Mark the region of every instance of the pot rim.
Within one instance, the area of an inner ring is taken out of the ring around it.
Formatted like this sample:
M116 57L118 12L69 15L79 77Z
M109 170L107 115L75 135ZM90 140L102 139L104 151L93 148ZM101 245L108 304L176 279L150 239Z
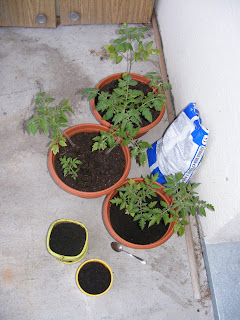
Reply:
M105 226L108 231L113 238L120 243L125 246L135 249L149 249L154 248L164 243L165 242L173 235L174 231L174 222L170 222L168 229L164 235L160 239L153 243L144 245L140 244L135 244L125 240L118 235L113 228L110 221L110 209L111 205L110 200L115 196L118 191L114 189L114 191L107 195L104 202L103 209L103 218ZM161 192L165 187L156 181L155 184L160 185L162 189L156 189L156 193L158 193L168 205L171 203L171 198L163 192ZM131 178L134 180L138 183L141 181L144 181L144 178ZM123 182L121 186L122 186L128 183L130 179L129 179L124 182Z
M47 235L47 248L49 253L62 262L67 263L74 263L80 261L77 259L81 258L82 259L86 253L87 252L88 244L88 231L85 225L82 223L78 221L70 219L59 219L55 221L50 225ZM79 225L85 230L86 236L85 243L83 248L79 254L74 256L68 256L59 254L55 252L50 248L50 243L49 245L51 233L54 227L61 223L73 223Z
M85 294L89 296L94 296L92 297L100 296L106 293L111 288L113 280L113 275L112 271L110 267L107 263L102 260L98 259L88 259L79 266L76 273L76 277L75 277L78 288ZM97 294L91 294L83 290L79 283L78 278L79 273L83 266L88 263L92 263L90 262L98 262L105 266L109 271L110 273L111 279L110 283L108 287L104 292Z
M124 155L125 161L125 166L123 174L121 178L113 185L105 189L99 191L93 192L87 192L74 189L65 184L58 176L55 170L55 156L50 148L48 158L48 166L50 174L55 182L64 190L70 193L80 197L87 198L95 198L100 197L109 193L116 188L118 188L121 184L127 177L129 173L131 166L131 158L129 148L126 146L121 146ZM70 137L80 132L92 132L109 131L110 129L104 126L99 124L89 123L83 123L85 124L80 124L73 126L69 128L64 131Z

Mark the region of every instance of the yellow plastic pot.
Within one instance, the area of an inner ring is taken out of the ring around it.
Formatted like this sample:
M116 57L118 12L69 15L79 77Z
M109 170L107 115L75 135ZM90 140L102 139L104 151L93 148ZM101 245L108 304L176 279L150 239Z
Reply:
M68 219L58 219L60 220L56 220L50 227L48 231L47 238L47 246L48 252L52 255L59 261L64 263L69 264L75 263L79 261L84 257L87 252L88 248L88 231L86 227L81 223L77 221ZM57 253L51 250L50 245L49 245L51 233L54 227L58 224L60 224L61 223L73 223L79 225L84 229L85 229L86 234L86 238L84 246L82 250L78 255L74 256L65 256Z
M76 273L76 282L79 289L85 294L89 296L96 297L96 296L100 296L104 294L109 290L112 285L113 279L113 274L111 269L108 264L101 260L97 259L90 259L81 264L78 269ZM111 279L108 288L104 291L98 294L91 294L85 291L80 285L78 279L79 273L84 265L85 265L92 262L97 262L102 264L103 265L109 270Z

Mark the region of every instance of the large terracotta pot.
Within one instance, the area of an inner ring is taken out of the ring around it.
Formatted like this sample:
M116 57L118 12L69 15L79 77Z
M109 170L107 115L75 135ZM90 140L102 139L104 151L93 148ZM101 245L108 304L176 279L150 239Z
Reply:
M70 187L63 182L58 176L55 170L55 156L51 150L50 150L48 158L48 167L51 175L54 180L61 188L70 193L80 197L87 198L95 198L100 197L107 194L111 192L120 186L126 179L130 170L131 164L131 159L130 155L129 148L121 145L122 150L124 154L125 162L125 167L124 172L121 178L112 186L106 189L94 192L86 192L77 190ZM109 131L109 129L101 125L95 124L80 124L69 128L64 132L70 137L81 132L92 132Z
M174 232L174 223L170 223L167 232L157 241L153 243L145 245L135 244L127 241L122 238L116 233L111 224L110 217L110 211L111 205L110 200L116 195L118 191L114 189L114 191L107 195L107 196L104 203L103 210L103 219L106 227L111 236L117 241L123 245L134 249L148 249L156 247L161 245L165 242L171 237ZM160 189L156 189L156 193L161 196L161 198L168 204L172 203L171 202L171 198L163 192L164 186L156 182L156 184L160 185L162 188ZM142 181L144 182L144 178L134 178L135 182L138 183ZM128 183L129 179L128 181L123 182L121 186L123 186Z
M164 105L157 119L148 125L140 128L139 132L135 138L139 138L140 137L156 126L160 121L162 118L165 112L165 105ZM122 78L123 73L119 73L108 76L101 81L98 83L96 87L101 89L103 86L109 83L114 80L116 80ZM91 106L93 114L98 121L103 125L107 127L111 127L112 125L108 122L107 121L102 119L102 117L99 113L95 108L95 99L91 99ZM134 80L147 84L152 80L138 74L130 73L133 79Z

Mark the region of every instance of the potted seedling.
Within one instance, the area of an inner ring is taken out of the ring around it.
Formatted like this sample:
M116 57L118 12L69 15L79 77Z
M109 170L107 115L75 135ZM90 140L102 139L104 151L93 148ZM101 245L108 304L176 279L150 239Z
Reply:
M163 116L165 111L165 103L166 99L164 91L170 89L170 85L166 83L162 83L160 76L149 74L149 76L144 76L130 73L134 62L138 62L147 61L151 55L158 55L162 53L157 49L152 49L153 41L149 41L144 45L142 41L145 37L148 28L144 27L130 27L129 29L127 24L123 24L122 28L119 31L120 37L114 40L113 44L105 46L105 48L110 54L109 58L117 63L117 64L126 59L127 63L127 68L126 73L132 77L130 86L128 82L129 89L141 91L143 96L145 96L150 102L154 92L156 95L154 101L145 112L145 114L140 114L139 123L140 121L139 131L136 136L137 137L141 136L159 123ZM118 98L125 98L121 94L122 88L125 80L122 78L124 73L119 73L110 76L104 79L93 89L88 89L83 92L88 94L88 100L91 100L91 107L94 115L101 124L109 127L114 124L115 120L113 120L115 114L107 109L102 110L102 101L100 101L99 93L103 91L109 93L108 98L114 90L114 95L119 94ZM137 95L134 99L135 107L139 97ZM105 94L103 94L102 99L106 99ZM158 81L153 81L153 77ZM157 102L161 100L160 104ZM123 80L123 82L118 80Z
M138 249L146 249L155 247L160 245L170 238L174 231L181 236L184 234L185 227L188 223L185 219L188 213L194 216L199 210L201 215L206 215L206 208L210 210L215 210L212 205L200 200L195 189L200 184L195 184L185 183L181 181L183 175L179 173L172 175L166 177L167 183L165 184L166 188L157 182L158 174L152 176L139 179L131 179L124 182L122 186L108 195L105 201L103 209L103 216L106 227L111 235L119 242L126 246Z
M97 259L92 259L84 262L78 269L76 275L76 282L79 289L84 293L89 296L99 296L105 294L110 288L112 284L113 278L112 271L108 264L101 260Z
M147 131L159 122L162 117L164 112L162 112L165 105L166 98L162 91L166 89L166 85L162 83L161 78L154 73L149 74L148 84L149 82L150 86L147 87L145 95L142 90L137 89L138 82L134 80L132 75L125 73L119 78L116 78L118 85L111 92L107 92L98 88L88 88L83 90L82 94L87 94L89 100L98 98L95 110L101 114L103 122L101 123L111 129L106 133L101 134L96 140L94 148L98 149L100 145L109 146L111 149L115 144L121 140L121 145L131 145L131 158L137 158L140 164L144 165L147 159L145 151L144 153L145 148L151 148L150 144L141 140L134 140L141 136ZM142 128L141 127L143 121L151 123ZM153 118L154 114L153 111L157 113L157 118ZM149 87L154 85L154 89L153 89ZM117 137L116 141L113 137ZM159 112L161 116L159 118Z
M54 256L58 261L63 262L68 264L75 263L81 260L85 255L87 251L88 247L88 231L86 227L81 223L77 221L68 219L61 219L54 222L50 227L47 236L47 248L50 254Z
M100 125L92 124L81 124L67 129L63 132L62 128L68 126L67 112L74 113L67 99L59 106L52 106L54 99L46 97L44 91L37 96L35 101L36 111L35 116L28 121L27 132L35 135L38 130L46 134L49 133L51 137L50 149L48 159L48 163L50 174L58 185L65 190L80 197L95 198L106 194L120 185L126 178L130 169L130 153L128 147L119 145L110 153L101 149L94 152L93 143L92 139L98 137L100 132L105 132L110 130Z

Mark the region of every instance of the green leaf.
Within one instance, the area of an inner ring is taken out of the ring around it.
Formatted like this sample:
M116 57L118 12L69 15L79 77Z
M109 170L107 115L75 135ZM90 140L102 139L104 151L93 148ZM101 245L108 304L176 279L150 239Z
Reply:
M103 47L105 48L107 52L112 53L114 53L115 49L113 45L108 45Z
M149 208L151 208L155 207L155 206L157 203L157 201L154 201L149 203Z
M145 108L144 107L141 112L145 119L149 121L150 122L152 122L152 115L149 109Z
M182 226L181 225L178 232L180 237L183 236L184 232L185 232L185 228Z
M113 136L110 135L107 140L108 142L109 147L112 148L114 145L115 141L113 137Z
M135 61L138 61L140 58L141 57L141 53L140 52L136 52L134 53L135 55Z
M154 41L151 41L147 43L146 48L147 51L152 48L153 42Z
M140 53L141 52L143 51L143 44L141 40L138 45L138 49Z
M126 207L126 203L127 202L123 201L120 206L120 210L124 209Z
M146 221L142 218L141 220L140 218L139 224L141 229L143 230L146 224Z
M118 56L118 54L116 53L111 53L109 57L110 60L113 60L117 58Z
M147 155L146 154L142 152L139 156L139 161L142 166L144 166L146 163L147 159Z
M55 156L59 151L59 147L56 143L52 148L52 151Z
M116 60L116 64L118 64L122 61L123 57L122 56L118 56Z
M161 53L162 52L157 49L151 49L150 52L151 54L156 55L160 55Z
M200 211L201 215L206 216L206 212L204 208L205 207L200 207Z
M188 221L184 220L181 220L181 224L185 226L189 224Z
M149 53L146 51L143 52L143 57L146 62L149 58Z
M95 142L92 147L92 151L99 150L99 142Z

